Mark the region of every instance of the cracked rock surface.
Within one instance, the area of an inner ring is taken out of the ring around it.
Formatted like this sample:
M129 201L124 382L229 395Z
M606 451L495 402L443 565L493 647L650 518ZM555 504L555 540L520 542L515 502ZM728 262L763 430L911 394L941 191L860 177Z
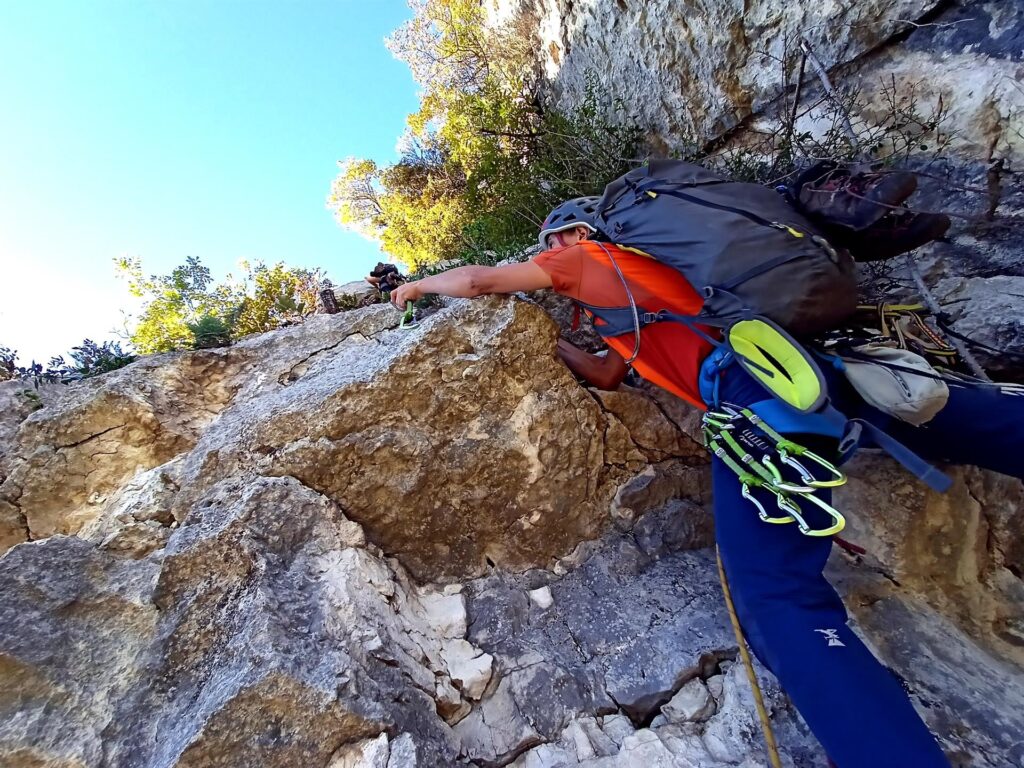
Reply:
M717 585L707 471L693 411L648 385L609 393L582 388L554 357L554 338L572 316L564 301L544 296L452 302L407 332L387 304L327 315L220 349L147 357L123 369L64 388L0 382L0 765L15 767L133 768L287 766L338 768L447 768L457 765L612 768L765 766L760 728ZM583 93L584 72L598 62L604 90L627 95L659 146L723 137L779 94L773 60L784 37L806 34L838 82L887 74L921 85L922 99L951 105L954 159L936 172L957 188L922 188L913 203L961 213L948 238L916 256L957 329L991 345L1024 352L1020 215L1022 0L822 2L818 4L499 0L496 15L526 12L538 28L554 101L568 106ZM866 641L897 675L957 768L1024 766L1024 485L974 468L956 469L950 494L932 494L883 457L864 453L850 469L851 481L836 497L865 556L834 555L828 570ZM786 766L824 768L826 758L770 674L757 669ZM978 354L995 372L1015 375L1004 357ZM572 337L593 349L596 339L585 327Z
M504 766L763 765L762 737L717 585L706 461L693 439L694 415L668 396L645 386L604 393L578 386L552 356L557 327L535 303L514 298L452 303L410 331L397 330L397 314L387 306L370 306L245 340L232 348L148 358L106 376L41 393L40 402L3 413L2 510L12 510L0 572L0 764L14 766L329 766L333 768ZM995 767L1019 761L1021 654L1022 484L977 470L959 470L952 494L939 498L907 479L881 458L864 455L844 498L853 536L872 551L858 562L838 556L831 567L867 640L902 677L927 721L961 765ZM768 672L759 670L779 742L791 766L824 766L821 751Z
M612 526L607 508L623 484L654 460L678 472L699 471L700 451L656 410L641 411L653 437L638 445L623 422L568 374L552 355L556 328L539 307L520 299L456 303L409 332L396 330L398 316L386 305L311 319L304 325L246 339L232 348L151 357L106 376L44 391L38 399L18 399L15 383L5 385L1 495L4 552L0 564L0 761L5 765L205 766L210 765L450 765L470 752L453 726L500 701L493 655L468 638L465 598L455 577L483 573L490 565L511 570L556 564Z
M643 128L653 157L723 142L730 147L753 147L780 129L776 111L787 107L781 61L787 53L794 58L801 40L807 40L838 91L861 94L851 122L859 127L906 122L897 112L911 107L924 121L939 114L943 148L936 158L932 137L909 156L908 168L925 174L909 204L915 210L950 212L953 224L944 241L918 250L913 256L955 331L991 349L974 349L981 363L994 375L1020 381L1024 351L1024 269L1020 255L1024 234L1024 56L1024 0L872 0L853 2L780 3L775 0L752 0L744 3L607 0L495 0L490 18L497 25L521 19L536 33L536 66L544 77L542 97L569 113L582 106L608 108L621 99L626 107L609 115ZM832 129L832 120L819 105L823 95L812 67L807 65L795 130L820 138ZM901 258L886 263L883 284L889 301L921 301Z

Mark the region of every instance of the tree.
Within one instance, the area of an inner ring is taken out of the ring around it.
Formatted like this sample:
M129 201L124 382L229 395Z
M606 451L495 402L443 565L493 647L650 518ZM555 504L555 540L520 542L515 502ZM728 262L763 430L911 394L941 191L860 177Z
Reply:
M350 159L342 163L327 203L341 224L379 242L384 250L411 268L453 258L479 262L519 250L533 242L540 224L552 206L567 198L600 192L608 181L632 168L642 135L626 121L610 122L600 104L621 111L621 104L609 106L592 80L582 109L569 116L541 106L534 93L533 32L515 24L501 28L488 25L483 4L476 0L409 0L415 15L388 40L390 50L409 65L422 90L420 109L408 119L410 130L403 140L400 161L384 168L369 160Z
M142 354L165 352L190 347L194 341L194 335L187 325L204 315L227 317L243 298L231 284L221 284L210 290L212 279L209 269L202 265L198 257L189 256L183 265L175 268L169 275L144 277L140 259L123 258L116 261L117 268L127 280L130 294L147 300L131 337L131 344Z
M315 310L317 296L323 277L322 271L290 268L281 263L269 267L259 262L254 265L242 262L243 276L238 282L229 275L225 281L214 284L209 269L196 257L190 257L168 275L144 277L140 259L121 259L116 262L117 268L128 281L129 290L136 296L144 299L144 305L130 336L131 343L139 353L148 354L204 346L221 346L240 336L271 330Z
M234 338L275 329L285 323L314 311L319 291L324 277L321 271L290 268L281 263L268 267L261 262L252 267L244 263L247 272L244 282L245 295L232 317L231 333Z
M334 181L327 205L334 210L339 223L381 243L383 249L408 266L435 262L455 255L464 242L462 234L470 219L465 192L466 181L460 167L452 162L446 147L436 136L418 138L410 134L405 137L402 160L391 166L381 169L373 161L350 159L340 164L341 172Z

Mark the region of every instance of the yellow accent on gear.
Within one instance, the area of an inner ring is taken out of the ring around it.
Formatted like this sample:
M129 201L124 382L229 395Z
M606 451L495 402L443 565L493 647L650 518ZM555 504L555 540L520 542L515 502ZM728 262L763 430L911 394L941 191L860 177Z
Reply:
M755 376L781 400L801 411L808 411L821 397L821 383L816 372L803 352L771 325L761 320L753 319L739 321L728 329L728 343L737 355L756 364L746 369Z
M654 256L636 248L616 243L615 245L618 249L634 253L643 257L656 260Z

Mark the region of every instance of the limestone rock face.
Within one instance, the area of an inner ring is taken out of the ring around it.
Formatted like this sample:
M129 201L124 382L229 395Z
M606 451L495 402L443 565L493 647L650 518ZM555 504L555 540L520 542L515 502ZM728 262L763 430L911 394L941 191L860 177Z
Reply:
M666 0L639 2L604 0L583 3L570 0L496 0L491 4L493 24L501 24L523 13L537 28L539 64L550 85L550 99L558 106L569 109L590 97L587 79L591 77L605 104L622 97L630 121L649 129L664 146L700 145L729 131L781 93L780 59L795 49L802 35L810 41L826 68L856 60L938 5L934 0L873 0L866 2L777 3L772 0L749 2L673 2Z
M194 501L224 478L291 476L338 502L387 551L397 556L420 578L454 577L482 572L488 562L514 568L541 565L601 531L604 509L620 482L643 467L649 456L696 455L687 438L648 448L634 443L626 426L576 383L552 353L554 326L544 313L525 302L494 302L463 302L432 316L411 332L395 329L397 314L387 305L331 317L317 316L304 326L245 341L229 349L159 357L68 388L54 405L22 421L16 445L4 461L9 473L0 490L0 499L25 520L25 526L10 525L9 537L85 532L90 538L114 536L110 520L135 527L136 538L155 526L183 521ZM495 513L479 515L481 503ZM146 549L147 543L117 545Z
M695 411L647 384L604 393L579 385L554 356L555 337L572 317L565 300L536 296L452 302L408 331L388 304L363 307L243 340L229 348L150 357L95 379L52 388L0 382L0 765L98 768L308 766L335 768L738 766L766 765L760 726L717 584L709 479ZM914 166L947 184L922 184L913 205L959 215L947 241L917 252L916 260L958 330L990 346L1023 351L1020 254L1024 192L1014 181L1021 150L1020 49L1024 10L1020 1L722 2L493 0L493 18L532 17L555 104L579 104L589 69L651 131L654 146L678 148L756 125L757 111L778 94L777 58L803 34L840 84L893 76L950 110L955 160ZM835 495L863 557L836 553L827 568L864 639L896 673L954 764L979 768L1024 765L1024 484L972 468L953 469L954 488L942 497L927 490L884 457L866 452L850 468L851 483ZM825 768L825 756L770 674L756 667L786 765ZM993 372L1020 377L1009 356L978 352ZM571 338L592 349L600 344L586 325ZM346 304L361 305L366 287L354 286Z
M647 456L631 440L627 431L581 388L553 356L554 326L540 310L520 301L506 301L495 315L497 301L463 302L430 317L412 331L386 329L370 337L353 329L329 348L295 366L282 382L214 422L182 463L178 509L224 475L292 476L337 501L377 544L406 563L417 578L448 578L481 573L488 562L515 569L541 564L600 532L604 517L602 508L621 480L644 465ZM367 319L396 319L390 306L365 310ZM481 504L493 512L481 516Z
M858 510L849 520L848 536L868 550L867 567L874 567L896 583L924 597L974 637L979 638L1000 655L1024 665L1024 582L1020 581L1022 548L1024 537L1024 484L1004 476L968 467L948 470L956 482L946 494L933 493L884 457L864 451L850 469L850 482L835 494L841 505Z
M457 302L408 332L396 329L398 316L388 305L321 317L219 350L152 357L102 377L48 390L40 401L11 399L1 421L6 550L0 560L0 760L4 765L163 766L250 765L450 765L473 749L452 727L498 705L508 684L493 656L469 637L466 600L459 585L430 587L429 582L484 572L486 563L514 570L572 560L576 546L610 527L609 505L620 485L653 461L701 463L698 449L638 392L619 394L615 412L574 380L552 355L556 326L538 307L520 300ZM653 435L638 443L629 431L639 423ZM640 423L624 416L631 399Z
M162 766L328 765L334 768L396 768L408 766L633 766L639 757L653 765L763 765L762 737L717 584L706 460L694 440L695 414L664 393L646 386L602 393L582 387L553 359L556 325L530 301L456 301L409 331L398 331L394 309L376 305L248 339L229 349L153 357L102 377L46 392L41 404L6 413L3 500L16 513L0 568L0 758L3 765ZM864 559L837 558L830 568L868 640L899 674L951 755L971 755L976 767L1014 764L1024 709L1013 693L1022 674L1021 483L977 470L959 470L953 493L942 498L917 487L883 458L865 455L840 501L851 521L850 536L871 551ZM793 766L824 766L818 746L769 674L759 668L780 745Z
M462 598L416 588L374 548L368 548L361 528L344 517L334 503L290 478L264 478L245 484L227 480L203 495L160 555L134 561L75 537L58 536L17 546L0 560L0 580L5 598L0 609L0 654L4 693L0 701L0 754L5 765L37 764L191 766L252 764L285 766L323 764L341 744L380 734L385 728L424 730L426 764L440 764L451 751L443 722L434 714L434 684L448 675L443 653L466 631Z
M882 83L895 83L899 91L912 84L922 107L934 107L941 97L955 150L978 161L992 154L1021 158L1024 150L1021 127L1024 116L1024 95L1015 85L1021 81L1019 32L1024 11L1016 1L963 0L945 4L930 0L873 0L869 2L780 3L770 0L742 3L596 0L584 3L567 0L490 0L490 22L496 26L524 18L537 33L537 65L546 82L545 95L555 106L570 110L594 98L605 109L618 100L623 108L608 115L644 127L657 150L699 147L734 130L783 94L782 58L793 57L804 39L837 84L859 87L878 110L862 115L869 120L885 113ZM893 39L910 33L907 42L892 46Z
M33 384L16 380L0 382L0 484L4 481L9 473L8 460L16 435L21 424L31 413L43 406L44 398L48 401L59 394L60 386L42 385L37 388ZM26 522L21 512L15 505L0 499L0 552L27 537Z

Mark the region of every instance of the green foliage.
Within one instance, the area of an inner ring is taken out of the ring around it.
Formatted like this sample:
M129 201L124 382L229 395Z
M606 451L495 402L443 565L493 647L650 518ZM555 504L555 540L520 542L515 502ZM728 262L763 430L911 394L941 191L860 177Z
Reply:
M183 265L175 268L169 275L144 277L140 259L123 258L116 261L117 268L127 280L130 292L146 301L131 337L131 342L137 351L144 354L164 352L191 347L194 339L188 324L205 315L229 316L242 299L235 287L228 284L217 285L211 289L212 277L208 268L203 266L198 257L189 256Z
M319 270L312 271L286 267L282 262L269 267L259 262L255 267L244 265L247 269L245 296L232 316L231 334L235 339L249 334L266 332L314 311L323 276Z
M30 389L26 389L15 392L15 397L16 397L26 402L30 407L33 412L40 409L44 406L38 393Z
M62 380L56 371L48 370L34 360L27 366L21 366L17 364L17 352L5 346L0 345L0 381L19 380L33 382L37 389L42 382L57 382Z
M531 94L533 66L532 31L513 27L497 30L484 24L484 6L476 0L411 0L414 17L388 41L394 54L408 63L423 91L420 110L409 118L410 131L405 138L400 162L382 169L371 161L352 158L342 163L327 202L341 224L381 243L382 249L411 269L453 259L471 263L492 263L531 244L549 210L566 198L599 192L608 181L635 165L642 132L625 126L622 105L603 100L595 82L590 83L583 108L570 115L543 108Z
M469 215L464 196L465 177L460 168L452 162L446 149L436 136L421 140L408 136L402 160L394 165L381 169L373 161L350 159L340 164L341 171L333 183L328 202L341 224L381 243L382 248L407 264L425 263L438 260L437 254L456 252L462 243L461 232Z
M121 368L136 360L137 356L121 349L120 342L105 342L98 344L87 338L80 344L69 353L73 363L67 363L62 356L51 358L47 372L57 375L64 382L95 376Z
M129 337L137 352L148 354L183 349L223 346L242 336L273 330L315 311L317 296L323 277L322 271L291 268L281 263L273 265L242 263L243 277L237 282L229 275L224 282L214 283L210 272L197 257L188 257L184 264L174 269L169 275L144 277L140 259L121 259L116 262L117 268L126 279L133 295L144 299L144 304Z
M187 327L193 336L192 346L196 349L207 349L226 346L231 343L231 326L221 318L210 314L204 314L195 322L187 323Z
M87 338L81 344L73 348L70 354L72 362L66 362L63 356L52 357L46 367L33 360L29 366L17 366L17 353L9 348L0 345L0 381L17 379L34 382L36 388L41 383L67 383L99 375L126 366L138 357L122 350L119 342L105 342L99 345Z

